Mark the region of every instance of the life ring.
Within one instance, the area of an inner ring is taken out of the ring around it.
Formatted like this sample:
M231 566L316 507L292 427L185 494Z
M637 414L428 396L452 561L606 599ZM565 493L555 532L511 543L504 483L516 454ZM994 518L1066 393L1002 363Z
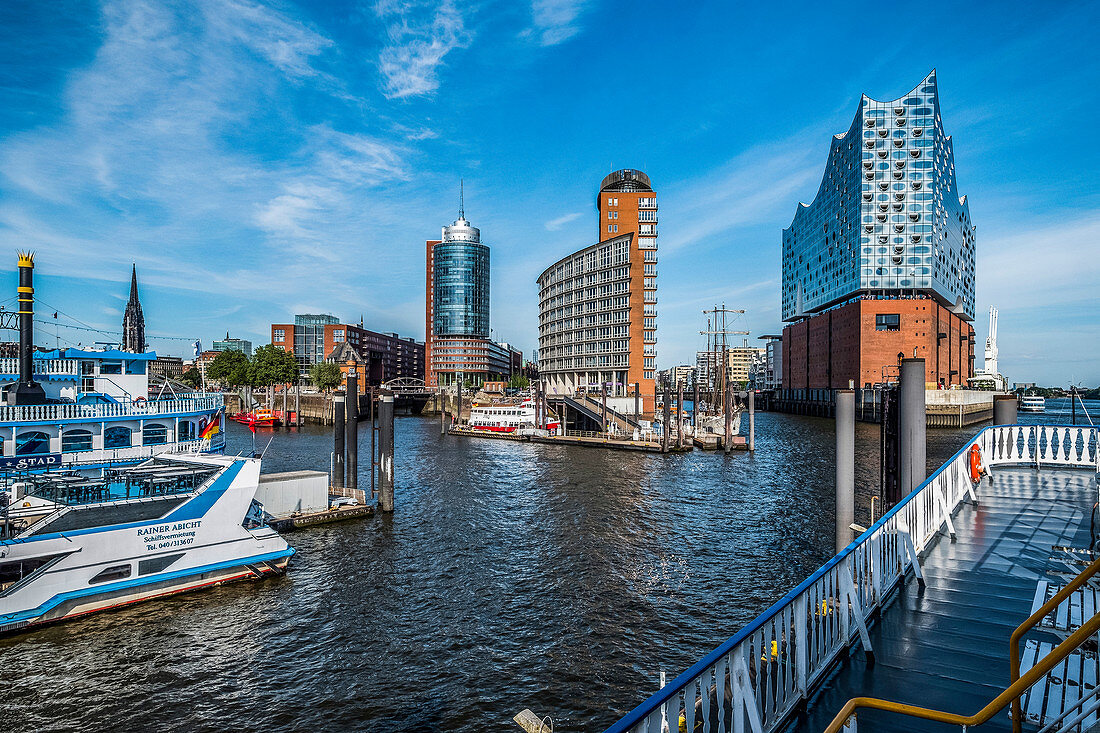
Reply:
M980 482L981 478L986 472L985 468L982 462L980 449L977 444L973 444L969 451L969 459L970 475L972 482L976 483Z
M141 396L137 396L133 401L135 403L143 403L147 401L145 397Z

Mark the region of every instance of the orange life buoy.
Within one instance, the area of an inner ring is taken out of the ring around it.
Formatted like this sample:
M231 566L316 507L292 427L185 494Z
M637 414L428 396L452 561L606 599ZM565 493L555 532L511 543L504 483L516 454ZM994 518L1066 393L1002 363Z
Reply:
M971 479L974 483L978 483L985 472L985 468L982 462L980 449L977 444L973 444L969 452L969 457L970 475Z

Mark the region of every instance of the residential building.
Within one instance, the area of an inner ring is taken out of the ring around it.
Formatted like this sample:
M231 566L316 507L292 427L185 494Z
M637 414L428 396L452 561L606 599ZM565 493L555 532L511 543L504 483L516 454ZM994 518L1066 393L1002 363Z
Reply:
M333 355L338 346L345 344L353 350L363 367L359 372L361 385L378 385L398 377L424 378L424 344L410 337L402 337L395 333L380 333L366 329L361 325L342 323L334 316L323 314L296 314L294 324L272 324L271 329L271 343L294 354L302 377L307 379L311 367L317 363L339 360Z
M765 371L762 380L757 386L761 389L777 389L782 387L782 347L783 343L781 335L766 335L759 338L766 342L765 348L766 352Z
M766 350L761 347L751 347L746 344L741 346L727 347L727 372L730 383L738 388L746 388L755 375L758 360L764 356Z
M212 341L212 351L219 351L234 350L242 352L245 356L251 358L252 354L252 341L235 338L230 338L228 331L225 339Z
M785 321L782 348L782 386L795 389L867 386L896 378L899 357L925 357L927 383L944 385L964 384L973 373L973 321L975 309L975 242L966 199L958 195L951 138L944 133L940 113L935 70L907 95L885 103L863 96L849 131L832 139L826 170L813 203L800 204L790 227L783 231L782 315Z
M678 365L662 372L662 379L666 374L669 381L670 386L674 388L678 384L682 382L686 388L690 388L693 383L696 367L692 365Z
M551 393L565 394L606 389L613 395L627 396L637 388L642 396L644 414L652 414L656 371L657 263L657 201L648 176L639 170L625 169L613 172L602 180L596 199L599 227L598 243L580 249L548 267L538 278L540 301L539 372Z
M169 356L158 356L148 363L148 373L152 376L159 376L164 378L177 380L181 378L186 369L182 358Z
M522 369L522 355L507 344L492 341L490 326L490 248L481 242L479 229L464 218L464 205L460 200L460 217L450 225L442 228L441 240L426 240L425 356L426 368L425 382L431 387L455 385L460 376L464 383L480 386L490 380L507 380Z

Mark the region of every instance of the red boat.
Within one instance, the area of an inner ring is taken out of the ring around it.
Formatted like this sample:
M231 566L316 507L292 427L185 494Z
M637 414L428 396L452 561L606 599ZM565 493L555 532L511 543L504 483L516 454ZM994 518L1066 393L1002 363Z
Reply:
M279 415L274 411L266 409L258 409L252 412L239 412L229 417L231 419L242 424L258 427L272 427L279 423Z

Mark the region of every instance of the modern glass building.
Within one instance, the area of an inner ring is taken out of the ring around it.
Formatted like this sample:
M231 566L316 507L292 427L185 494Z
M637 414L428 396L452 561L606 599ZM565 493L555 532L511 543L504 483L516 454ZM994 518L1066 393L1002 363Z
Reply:
M480 243L480 231L461 216L452 225L443 228L442 239L432 250L434 286L433 299L433 331L437 337L460 336L489 338L489 323L490 255L488 246Z
M863 95L849 131L832 138L826 170L813 203L800 204L790 227L783 231L782 314L786 322L781 345L783 389L795 390L788 398L803 399L802 390L856 386L867 388L897 381L901 357L924 358L927 384L939 387L964 386L973 369L975 294L975 240L966 199L958 195L951 138L945 134L941 118L935 70L907 94L891 101L879 101Z
M782 314L785 321L796 321L858 296L930 295L955 314L972 321L975 313L975 239L966 199L958 195L951 138L946 135L941 121L935 70L907 94L892 101L877 101L864 95L849 131L832 138L827 165L816 197L811 204L800 204L790 227L783 231L782 290Z

